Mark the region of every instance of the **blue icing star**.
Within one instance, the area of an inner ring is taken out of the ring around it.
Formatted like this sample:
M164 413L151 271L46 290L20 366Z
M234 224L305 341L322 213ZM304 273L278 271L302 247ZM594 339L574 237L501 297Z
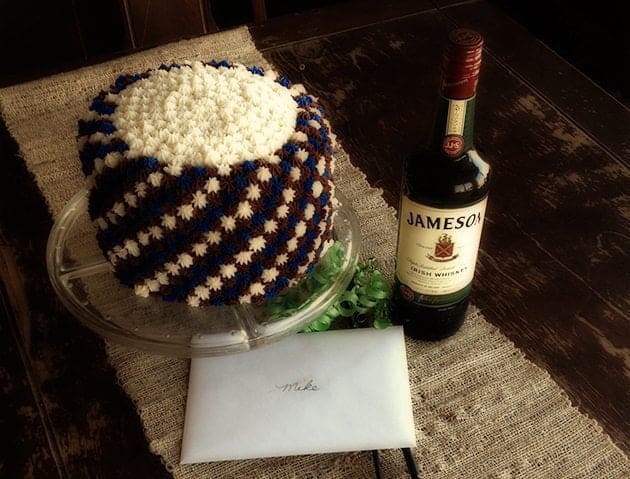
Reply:
M276 285L281 289L283 289L287 287L289 283L289 279L283 276L279 276L276 281Z
M239 242L245 242L247 241L251 238L252 234L250 230L248 229L239 229L236 233L236 237Z
M293 143L286 143L283 145L283 149L288 152L288 153L293 154L297 153L299 149L299 146Z
M309 122L307 119L301 118L297 117L299 118L296 121L296 126L302 126L307 127L309 126Z
M252 279L250 275L246 273L243 273L235 276L235 283L237 287L242 288L248 286L251 282Z
M249 182L246 176L242 174L237 174L235 175L234 176L234 184L241 190L246 189L249 184Z
M124 142L120 142L115 148L117 152L122 153L128 150L129 148L129 146Z
M220 254L224 257L228 256L232 256L237 253L238 250L235 244L230 242L223 242L225 243L221 243L219 250Z
M212 256L207 257L207 267L210 269L215 269L219 267L221 263L221 259L217 256L216 255L212 255Z
M232 301L238 298L238 290L234 287L230 287L225 290L224 295L226 299L226 301Z
M306 95L301 95L296 101L300 107L306 107L309 105L313 103L313 99L310 96Z
M256 170L257 168L256 164L254 161L248 160L242 164L242 168L246 171L248 172L252 172Z
M277 239L277 243L280 244L288 242L289 232L285 230L282 230L278 232Z
M90 109L91 110L103 115L108 115L113 114L115 110L115 106L105 103L101 98L95 98L92 102Z
M115 132L117 130L114 124L110 122L104 121L100 123L99 131L102 133L107 134L111 134Z
M173 302L177 299L175 294L171 293L170 294L162 295L161 299L167 302Z
M272 257L277 255L278 251L278 247L274 244L269 244L267 245L266 245L262 252L265 257Z
M277 203L277 199L274 197L268 197L263 200L263 213L269 215L274 208L275 208Z
M283 192L284 188L284 184L281 178L279 177L273 176L270 181L271 185L271 190L274 195L279 195Z
M254 213L251 219L251 224L256 227L259 226L263 226L266 221L266 219L264 215L260 213Z
M253 277L255 277L259 276L263 273L264 269L263 265L259 263L255 263L251 265L250 270Z
M158 165L158 161L156 158L152 157L145 157L143 161L144 165L147 169L154 170L156 169Z
M251 73L262 76L264 76L264 70L256 66L252 66L247 69L251 72Z
M316 169L316 165L317 163L314 157L310 155L304 163L304 165L308 167L311 172L314 172Z
M206 176L207 172L205 168L200 166L197 166L192 168L191 173L193 176L199 179L203 179L207 177Z
M191 243L191 239L190 235L184 232L182 232L178 231L177 233L176 231L175 237L176 241L181 244L187 244Z
M224 214L223 210L219 207L210 205L212 206L207 206L204 211L205 211L205 215L209 218L216 221L220 219Z
M176 183L178 188L188 191L193 187L193 178L188 174L184 172L182 172L182 173L178 178Z
M221 198L224 205L229 207L233 205L238 201L238 197L235 192L228 190L221 190L220 193Z
M308 177L304 182L303 184L304 190L307 193L311 192L312 190L313 185L314 181L312 177Z
M292 165L288 162L284 160L282 161L281 161L279 165L282 170L285 174L289 174L292 168Z

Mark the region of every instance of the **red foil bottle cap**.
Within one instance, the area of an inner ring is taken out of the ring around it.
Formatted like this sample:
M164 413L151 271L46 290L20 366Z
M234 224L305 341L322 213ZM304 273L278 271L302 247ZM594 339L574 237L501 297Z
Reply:
M452 99L466 99L475 95L482 56L483 38L477 31L461 28L450 32L447 45L444 53L442 93L444 97Z

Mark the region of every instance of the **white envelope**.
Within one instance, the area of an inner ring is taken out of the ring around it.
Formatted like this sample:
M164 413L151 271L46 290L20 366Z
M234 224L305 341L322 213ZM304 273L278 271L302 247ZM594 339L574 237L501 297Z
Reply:
M182 464L213 461L375 449L415 447L415 436L403 332L399 326L383 330L367 329L335 331L294 335L267 347L240 354L192 360L181 459Z

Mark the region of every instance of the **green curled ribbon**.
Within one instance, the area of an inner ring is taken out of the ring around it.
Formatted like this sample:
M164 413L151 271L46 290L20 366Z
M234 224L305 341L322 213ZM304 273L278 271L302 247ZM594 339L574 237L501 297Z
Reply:
M331 328L334 321L341 318L348 322L350 327L363 327L371 325L378 329L383 329L391 325L388 306L388 301L390 294L390 288L379 269L378 260L371 259L358 265L348 289L342 293L336 302L332 305L319 317L313 321L305 328L304 332L326 331ZM289 316L305 306L313 295L329 288L342 269L345 252L343 245L339 242L335 242L309 275L297 286L288 291L285 295L274 298L267 302L268 315L276 319Z

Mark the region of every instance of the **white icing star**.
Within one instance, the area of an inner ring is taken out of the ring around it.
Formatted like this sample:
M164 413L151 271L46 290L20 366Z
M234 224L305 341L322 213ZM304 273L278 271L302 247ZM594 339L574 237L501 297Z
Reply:
M203 243L197 243L192 246L192 250L195 255L199 257L203 256L206 254L207 248L207 244Z
M154 239L158 240L162 239L163 235L162 230L159 226L153 226L149 228L149 233Z
M221 224L222 228L227 231L232 231L235 229L236 223L235 218L231 216L224 216L220 218Z
M319 198L323 190L323 186L321 182L319 181L314 181L312 189L312 193L314 198Z
M266 242L263 236L261 235L260 235L249 240L249 246L250 250L256 252L262 250L265 246Z
M271 219L264 222L264 229L265 233L274 233L277 229L277 223L276 221Z
M277 214L278 218L282 219L286 217L288 213L289 209L287 205L282 205L277 208Z
M138 197L142 198L146 196L146 190L147 186L145 182L139 182L135 184L135 191L138 196Z
M150 293L148 286L147 286L143 284L139 285L135 285L134 290L135 294L142 297L148 297Z
M195 208L200 209L205 208L207 204L207 200L206 196L202 191L198 190L193 194L192 204Z
M136 257L140 255L139 247L137 242L133 240L126 240L124 243L124 248L128 251L130 255Z
M166 214L162 216L162 226L170 230L174 229L176 225L176 219L175 217L171 215Z
M303 236L306 232L306 224L303 222L305 221L301 221L296 225L295 229L295 233L297 238L299 238Z
M180 269L178 265L174 263L170 262L164 265L165 270L171 275L174 276L179 274Z
M134 208L137 207L137 196L131 193L125 193L124 195L124 199L125 201L129 206Z
M252 283L250 286L250 294L253 296L262 295L265 293L265 289L263 284L259 282L255 282L257 283Z
M236 263L241 265L248 264L251 262L251 258L253 253L252 251L242 251L238 253L234 255L234 256Z
M234 264L225 264L220 266L220 275L226 278L231 278L235 275L237 270Z
M289 203L293 201L295 197L295 192L296 191L291 188L287 188L282 191L283 198L285 202L285 203Z
M210 291L208 287L199 285L201 286L196 286L194 292L196 296L203 300L205 300L209 299L209 295Z
M193 216L194 209L192 204L185 204L187 205L182 205L177 208L177 215L183 219L186 220L190 220Z
M150 174L149 175L147 179L147 180L150 185L154 187L158 187L160 186L163 175L161 172L154 172Z
M243 201L245 202L240 202L237 208L236 217L239 218L246 219L250 218L253 214L253 211L249 202L247 201Z
M220 184L217 178L213 177L207 180L205 185L204 186L205 190L210 194L213 193L217 193L220 189Z
M206 285L212 290L217 291L221 289L223 285L221 278L218 276L214 276L212 277L208 277L206 281Z
M290 139L294 141L301 142L307 142L308 138L306 134L300 131L297 131L292 134Z
M221 240L221 232L219 231L213 231L206 233L206 237L209 243L209 244L214 245L219 244Z
M191 266L193 263L193 257L191 256L187 253L183 253L178 256L178 265L183 268L187 268Z
M260 187L256 184L250 184L246 189L246 198L249 200L256 200L260 198Z
M273 268L269 269L265 269L262 274L261 277L263 281L263 282L268 283L274 281L277 277L279 273L279 272L276 268Z
M262 182L266 182L270 180L272 176L271 173L267 167L263 166L257 170L257 176L258 180Z
M297 159L298 159L303 162L307 160L308 158L308 153L307 151L303 149L299 149L295 155Z

